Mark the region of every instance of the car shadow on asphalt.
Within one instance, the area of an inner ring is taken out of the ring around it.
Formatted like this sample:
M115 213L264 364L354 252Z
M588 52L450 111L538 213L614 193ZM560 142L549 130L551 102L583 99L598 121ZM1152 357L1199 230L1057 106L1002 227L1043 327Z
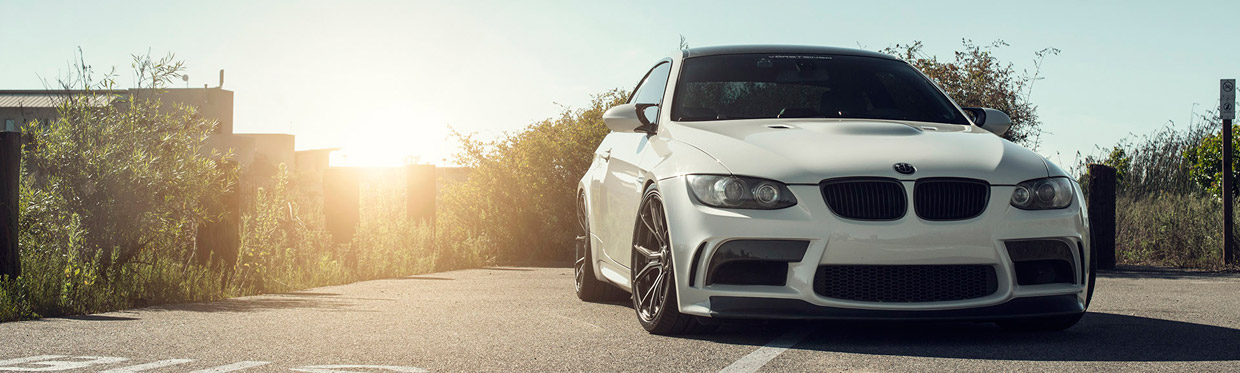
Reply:
M452 278L431 276L408 276L406 277L399 277L387 279L385 280L442 280L447 281L456 280Z
M808 329L813 332L792 348L800 350L843 352L860 354L970 359L1052 361L1217 361L1240 360L1240 330L1224 327L1143 317L1090 312L1074 327L1062 332L1014 332L1002 330L990 323L907 323L790 321L768 322L729 322L713 333L684 336L688 338L725 343L762 345L770 341L753 342L758 335Z
M1223 279L1240 279L1240 272L1217 272L1184 270L1153 267L1129 266L1123 266L1116 269L1110 270L1099 270L1099 276L1105 278L1144 279L1193 279L1200 280Z

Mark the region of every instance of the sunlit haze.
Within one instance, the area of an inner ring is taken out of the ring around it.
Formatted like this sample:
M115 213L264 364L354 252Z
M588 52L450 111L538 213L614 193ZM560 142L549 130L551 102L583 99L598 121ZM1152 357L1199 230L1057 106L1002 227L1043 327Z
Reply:
M295 133L298 149L343 147L332 162L353 165L397 165L408 162L447 164L458 147L450 137L451 129L488 139L589 102L591 95L613 88L630 89L651 63L676 49L682 34L691 46L758 43L828 45L876 50L897 43L924 41L927 53L949 59L964 37L984 44L1001 38L1012 45L998 51L1000 58L1030 69L1034 51L1050 46L1064 52L1048 58L1032 94L1046 131L1037 150L1064 165L1072 164L1078 151L1092 153L1096 144L1106 146L1132 133L1145 133L1171 122L1186 123L1193 111L1201 112L1217 104L1217 79L1238 75L1235 62L1240 52L1221 43L1234 31L1239 2L1133 2L973 3L801 2L774 4L762 2L639 2L622 8L603 3L565 2L278 1L124 2L4 1L0 6L5 22L0 27L0 88L41 88L63 71L79 46L95 69L116 64L122 86L130 86L129 53L175 54L188 63L189 87L216 86L220 69L226 70L224 88L235 91L236 132Z

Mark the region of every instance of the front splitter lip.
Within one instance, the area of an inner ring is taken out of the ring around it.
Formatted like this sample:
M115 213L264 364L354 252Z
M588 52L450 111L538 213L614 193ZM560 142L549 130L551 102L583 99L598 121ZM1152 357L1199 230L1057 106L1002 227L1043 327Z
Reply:
M718 296L710 296L710 314L711 318L730 319L809 319L832 320L883 320L954 321L990 321L1008 319L1078 314L1086 311L1076 294L1057 295L1015 298L1003 303L989 306L939 310L881 310L845 308L815 305L800 299Z

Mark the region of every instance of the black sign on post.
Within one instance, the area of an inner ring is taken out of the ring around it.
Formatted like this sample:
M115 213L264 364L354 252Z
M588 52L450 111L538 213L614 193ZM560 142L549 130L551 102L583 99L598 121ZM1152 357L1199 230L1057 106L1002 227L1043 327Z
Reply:
M1220 84L1220 116L1223 121L1223 187L1224 221L1224 244L1223 253L1224 263L1230 264L1235 262L1235 247L1233 231L1233 199L1233 179L1232 158L1233 146L1232 121L1235 116L1235 79L1221 79Z

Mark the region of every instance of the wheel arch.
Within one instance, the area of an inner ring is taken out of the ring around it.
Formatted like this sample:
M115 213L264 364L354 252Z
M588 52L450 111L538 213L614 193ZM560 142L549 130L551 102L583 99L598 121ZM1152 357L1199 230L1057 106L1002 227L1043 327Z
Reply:
M590 258L592 259L589 263L593 277L598 280L610 283L612 282L601 274L600 265L601 246L596 234L593 232L596 226L594 213L590 208L590 202L593 198L583 184L579 183L577 188L576 199L578 202L576 208L586 210L580 214L586 221L589 231L585 232L589 243Z

